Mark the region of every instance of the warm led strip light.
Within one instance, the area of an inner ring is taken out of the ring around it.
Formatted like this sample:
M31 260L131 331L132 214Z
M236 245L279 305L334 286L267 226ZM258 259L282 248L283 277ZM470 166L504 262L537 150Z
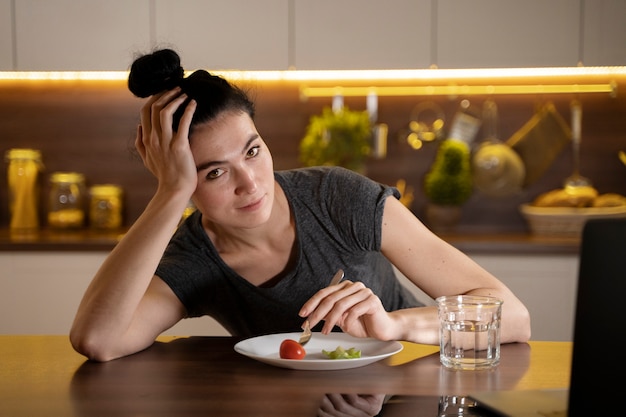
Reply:
M41 71L19 72L10 72L0 72L0 81L71 81L84 80L91 81L124 80L128 78L128 72L114 71Z
M288 81L373 81L448 80L452 79L475 80L487 79L491 80L517 78L521 80L539 77L618 76L626 76L626 66L614 67L568 67L522 68L474 69L427 69L405 70L296 70L270 71L210 71L215 74L233 80ZM23 71L0 71L0 80L126 80L128 76L128 71L35 71L31 72Z
M615 97L617 90L617 83L614 78L626 78L626 67L554 67L550 68L452 69L384 70L321 70L309 71L305 70L263 71L210 71L233 81L290 81L303 83L328 82L338 83L345 82L366 82L372 86L320 87L311 87L304 85L300 88L301 98L343 96L366 96L370 94L381 96L472 95L527 94L594 93L608 93ZM5 72L0 71L0 82L23 81L119 81L128 79L128 71L93 71ZM411 83L435 82L444 80L449 85L426 85L412 86ZM375 86L376 82L392 82L406 84L402 86ZM543 84L529 84L538 78L542 78ZM463 85L454 85L454 80L462 80ZM565 81L560 78L573 78L577 81ZM547 80L554 78L554 83Z
M372 94L380 96L400 96L455 95L489 95L512 94L549 94L572 93L609 93L613 96L616 92L617 84L556 84L552 85L469 85L457 86L453 85L445 86L365 87L302 87L300 91L302 98L319 97L331 97L339 95L344 97L365 96Z

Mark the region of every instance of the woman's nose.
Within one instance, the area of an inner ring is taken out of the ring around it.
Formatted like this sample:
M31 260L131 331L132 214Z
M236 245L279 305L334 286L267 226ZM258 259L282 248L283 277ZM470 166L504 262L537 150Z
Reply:
M253 194L257 189L256 178L252 169L243 169L238 172L237 179L238 183L236 189L236 193L239 194L245 193L249 194Z

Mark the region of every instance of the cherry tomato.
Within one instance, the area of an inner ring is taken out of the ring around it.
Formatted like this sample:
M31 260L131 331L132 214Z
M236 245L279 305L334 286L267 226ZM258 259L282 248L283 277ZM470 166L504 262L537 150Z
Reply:
M301 360L305 358L306 354L304 347L294 340L286 339L281 343L280 348L280 359L292 359Z

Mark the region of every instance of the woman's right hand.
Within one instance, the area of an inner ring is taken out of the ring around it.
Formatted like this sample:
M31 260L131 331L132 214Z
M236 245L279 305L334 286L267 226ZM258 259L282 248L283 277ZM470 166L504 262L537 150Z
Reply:
M138 127L135 142L135 146L148 170L157 178L159 190L166 191L186 192L191 196L197 186L197 172L193 156L190 149L189 138L190 125L197 103L192 99L187 105L179 124L178 132L173 131L173 116L177 109L187 100L188 96L176 88L150 97L141 110L141 123Z

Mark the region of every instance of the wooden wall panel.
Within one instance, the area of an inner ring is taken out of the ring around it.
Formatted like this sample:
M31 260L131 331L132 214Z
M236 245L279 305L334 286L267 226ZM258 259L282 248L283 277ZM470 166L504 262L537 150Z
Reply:
M2 153L13 147L33 147L42 151L46 168L42 181L42 197L47 195L48 175L55 171L77 171L85 174L88 184L115 183L122 185L126 194L126 226L136 219L151 196L156 184L132 149L141 101L130 94L122 81L91 82L85 81L49 81L45 82L3 82L0 86L0 149ZM617 158L617 151L626 149L626 98L621 90L616 99L603 94L582 96L583 110L582 174L591 178L600 192L614 192L626 195L626 169ZM322 108L330 105L330 99L312 98L306 101L300 101L298 85L287 82L266 82L245 86L257 101L257 128L272 150L276 170L299 167L298 147L311 115L321 112ZM379 121L389 124L388 157L368 162L367 175L381 182L392 184L402 178L414 189L415 199L411 209L420 216L426 203L421 184L434 156L435 146L430 144L417 151L408 148L403 133L408 125L412 109L420 102L431 98L405 97L379 98ZM559 187L572 170L572 154L569 146L559 156L541 180L514 196L495 200L475 193L465 207L460 231L511 232L526 230L526 225L518 211L519 204L530 201L540 193ZM569 122L569 96L496 96L500 116L499 133L506 140L532 116L536 106L547 100L553 101L563 118ZM0 228L8 226L6 179L6 163L0 172ZM459 104L459 98L432 97L444 110L449 125ZM365 109L365 99L348 98L344 101L350 108ZM472 101L480 106L486 97L472 97Z

